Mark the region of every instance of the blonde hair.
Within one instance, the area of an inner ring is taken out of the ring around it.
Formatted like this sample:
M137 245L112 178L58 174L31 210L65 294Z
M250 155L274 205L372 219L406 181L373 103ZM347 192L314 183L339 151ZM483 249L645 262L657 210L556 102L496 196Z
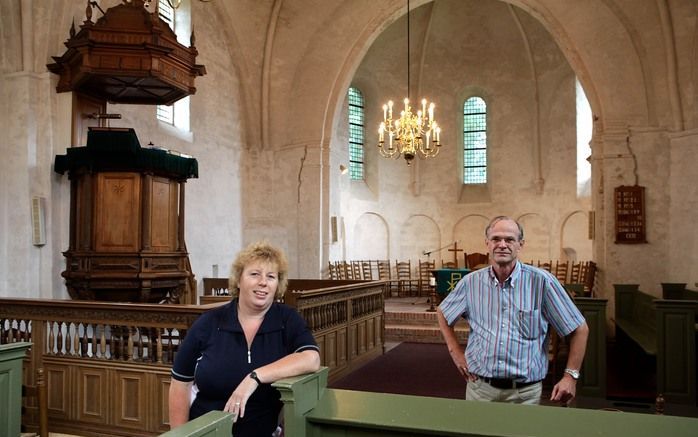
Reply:
M238 254L235 260L232 264L229 280L229 289L233 298L237 297L239 293L239 280L245 267L254 262L261 261L266 262L273 266L275 266L278 272L278 285L274 299L281 299L284 295L287 287L288 279L288 262L285 255L281 250L265 241L259 241L249 245Z

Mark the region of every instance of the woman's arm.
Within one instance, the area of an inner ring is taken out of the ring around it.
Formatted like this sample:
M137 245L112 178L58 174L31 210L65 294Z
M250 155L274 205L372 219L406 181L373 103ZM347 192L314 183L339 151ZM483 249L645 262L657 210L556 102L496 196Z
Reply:
M184 382L171 378L169 390L168 402L169 408L169 418L170 428L173 429L187 422L189 419L190 399L191 395L192 382Z
M318 351L313 349L309 349L296 353L290 354L274 362L256 369L257 377L264 383L271 383L281 379L317 371L320 367L320 357Z
M276 361L256 369L255 370L258 379L265 384L269 384L281 379L317 371L320 367L320 357L318 351L314 349L310 349L287 355ZM235 415L234 420L237 420L237 416L244 417L246 404L247 400L258 387L258 383L252 377L245 377L235 389L225 406L223 411L230 412Z

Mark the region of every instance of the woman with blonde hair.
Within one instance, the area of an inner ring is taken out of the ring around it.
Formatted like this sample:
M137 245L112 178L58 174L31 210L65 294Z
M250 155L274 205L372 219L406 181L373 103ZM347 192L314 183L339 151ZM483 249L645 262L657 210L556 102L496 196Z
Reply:
M169 409L170 427L174 428L211 410L230 411L234 416L233 432L236 437L255 436L271 436L276 429L281 408L280 393L270 384L280 379L316 371L320 366L319 349L306 323L294 308L277 302L285 294L288 278L288 263L282 251L263 241L252 244L239 253L231 267L230 288L233 298L229 303L206 312L199 317L189 330L175 357L169 394ZM194 400L190 400L193 383L197 390Z

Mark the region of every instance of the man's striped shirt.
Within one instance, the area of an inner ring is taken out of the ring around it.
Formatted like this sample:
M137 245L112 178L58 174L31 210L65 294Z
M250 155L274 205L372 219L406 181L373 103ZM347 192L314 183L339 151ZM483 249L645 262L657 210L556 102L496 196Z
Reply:
M518 262L512 273L503 284L499 283L491 267L480 269L463 277L439 307L451 327L461 315L470 323L470 330L465 355L469 371L479 376L512 379L523 382L541 381L546 376L548 364L548 345L547 334L550 323L561 336L566 336L586 321L558 280L547 271Z

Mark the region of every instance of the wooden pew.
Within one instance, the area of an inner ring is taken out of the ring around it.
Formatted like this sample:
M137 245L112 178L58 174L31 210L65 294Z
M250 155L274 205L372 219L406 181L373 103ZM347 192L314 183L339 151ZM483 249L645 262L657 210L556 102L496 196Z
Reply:
M657 389L668 402L696 405L697 396L696 381L696 319L698 311L698 300L675 300L657 299L640 291L637 284L615 284L615 319L616 327L624 332L647 353L656 357L657 369Z
M614 284L615 290L615 319L616 327L622 330L625 334L642 348L644 352L650 355L657 355L657 331L655 309L653 304L655 297L639 291L639 285L635 284Z
M662 299L685 300L694 300L698 301L698 291L690 290L686 288L687 283L661 283L662 287Z

